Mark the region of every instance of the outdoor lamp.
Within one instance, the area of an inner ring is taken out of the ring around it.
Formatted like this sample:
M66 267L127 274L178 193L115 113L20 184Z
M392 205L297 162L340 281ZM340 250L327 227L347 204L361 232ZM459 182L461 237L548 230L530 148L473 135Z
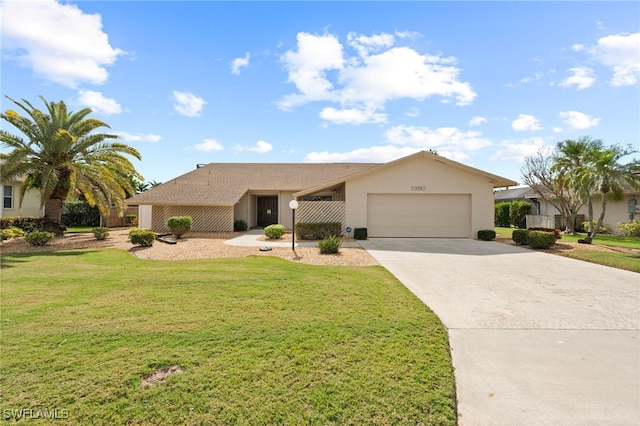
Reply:
M292 210L292 249L295 253L295 212L298 207L298 203L295 199L291 201L290 200L289 206Z

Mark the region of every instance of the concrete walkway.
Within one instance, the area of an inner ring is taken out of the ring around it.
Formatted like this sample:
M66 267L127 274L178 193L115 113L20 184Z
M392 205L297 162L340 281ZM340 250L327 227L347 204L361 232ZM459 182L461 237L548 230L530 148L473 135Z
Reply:
M457 388L459 425L640 425L640 274L624 271L494 242L457 239L370 239L360 244L439 316L448 329Z

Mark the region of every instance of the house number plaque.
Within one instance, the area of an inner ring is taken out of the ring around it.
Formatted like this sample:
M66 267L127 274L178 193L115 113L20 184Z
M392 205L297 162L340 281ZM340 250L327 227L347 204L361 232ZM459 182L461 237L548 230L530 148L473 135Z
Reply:
M414 185L416 186L411 186L411 190L414 191L426 191L426 186L422 185Z

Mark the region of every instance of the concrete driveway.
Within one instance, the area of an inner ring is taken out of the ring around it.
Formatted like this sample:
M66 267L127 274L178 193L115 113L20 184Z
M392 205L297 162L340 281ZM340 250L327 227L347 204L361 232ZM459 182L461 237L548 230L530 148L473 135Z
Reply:
M361 245L439 316L448 329L457 388L459 425L640 425L640 274L624 271L494 242L459 239L385 239L362 240Z

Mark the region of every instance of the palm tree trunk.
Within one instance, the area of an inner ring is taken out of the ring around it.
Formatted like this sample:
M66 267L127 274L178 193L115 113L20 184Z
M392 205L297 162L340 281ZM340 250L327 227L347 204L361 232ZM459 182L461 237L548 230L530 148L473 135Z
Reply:
M62 218L61 220L62 212L62 204L63 200L56 198L51 197L45 204L45 218L47 219L43 225L45 231L52 232L61 237L66 229L62 223Z
M602 208L597 222L595 226L595 229L588 235L587 240L588 240L590 244L592 241L598 233L599 232L602 225L606 210L607 204L607 193L602 192Z

